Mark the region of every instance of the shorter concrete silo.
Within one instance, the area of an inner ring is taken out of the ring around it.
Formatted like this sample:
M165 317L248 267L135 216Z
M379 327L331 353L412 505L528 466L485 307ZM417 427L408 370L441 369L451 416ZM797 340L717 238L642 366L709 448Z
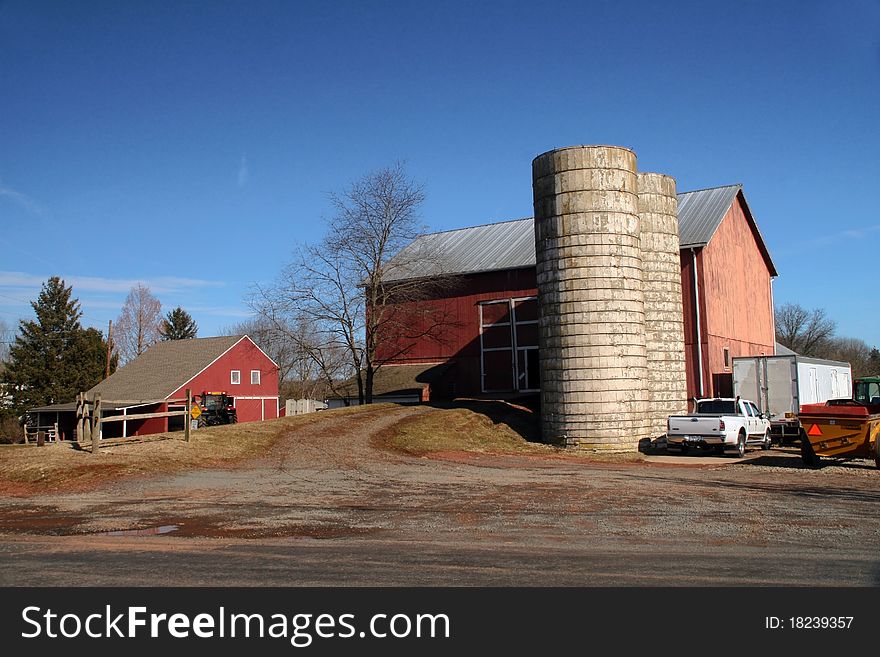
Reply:
M638 189L641 238L649 400L649 414L652 438L666 433L666 420L669 415L686 413L687 409L687 393L683 325L682 291L676 191L675 180L671 177L656 173L638 173Z

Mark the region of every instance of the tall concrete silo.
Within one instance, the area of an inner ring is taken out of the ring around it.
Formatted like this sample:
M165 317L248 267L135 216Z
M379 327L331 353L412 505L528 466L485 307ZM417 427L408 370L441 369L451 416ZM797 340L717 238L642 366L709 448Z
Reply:
M647 365L636 155L628 149L610 146L578 146L558 149L540 155L533 160L533 178L538 296L541 312L539 330L542 419L542 433L546 442L573 444L586 449L614 451L636 451L640 439L649 436Z
M671 177L656 173L638 173L639 214L640 220L648 375L649 409L652 438L666 433L666 420L668 415L687 413L687 393L684 346L682 295L676 189L675 180Z

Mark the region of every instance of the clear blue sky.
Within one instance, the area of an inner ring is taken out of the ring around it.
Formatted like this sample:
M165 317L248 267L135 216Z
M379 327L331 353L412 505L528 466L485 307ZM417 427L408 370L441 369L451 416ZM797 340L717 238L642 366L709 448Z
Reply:
M182 304L208 336L248 315L243 299L251 283L272 281L298 242L318 239L329 210L326 195L371 170L402 160L428 190L421 218L431 229L446 229L532 215L530 160L545 150L573 144L618 144L636 150L640 170L670 173L682 191L740 182L781 274L773 286L777 301L825 308L839 323L838 333L880 345L877 263L880 241L880 4L875 0L772 2L429 2L58 2L0 0L0 318L14 327L47 277L57 274L73 285L88 324L105 330L136 280L148 284L167 310Z

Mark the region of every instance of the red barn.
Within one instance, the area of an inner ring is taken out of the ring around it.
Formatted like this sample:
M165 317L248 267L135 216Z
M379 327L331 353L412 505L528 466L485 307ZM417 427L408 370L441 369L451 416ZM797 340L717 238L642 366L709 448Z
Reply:
M278 418L278 366L246 335L175 340L159 342L87 392L90 397L100 393L105 416L154 413L184 409L183 405L169 405L168 400L184 400L186 388L196 395L211 391L224 391L233 398L239 423ZM173 417L111 422L102 425L102 438L125 437L183 429L183 417ZM69 403L30 410L38 426L58 423L60 432L66 438L73 438L75 422L75 403Z
M394 368L405 364L412 380L429 386L432 397L521 394L539 390L537 323L538 313L533 219L529 218L424 235L408 248L442 253L445 272L458 275L456 286L423 302L449 318L443 340L417 340L409 344L381 344L378 356L384 363L377 376L377 387L382 388L382 378L394 376ZM774 354L775 336L771 282L777 273L739 184L678 194L688 397L729 393L732 387L731 366L733 356ZM412 277L437 275L428 263L423 271L412 271ZM425 315L423 311L412 311L413 318Z

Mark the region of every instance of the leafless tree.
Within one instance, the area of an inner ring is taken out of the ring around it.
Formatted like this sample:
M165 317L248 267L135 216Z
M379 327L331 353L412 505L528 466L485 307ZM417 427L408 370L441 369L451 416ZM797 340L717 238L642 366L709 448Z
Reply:
M279 385L282 398L324 398L327 387L317 360L313 355L316 333L304 318L294 322L290 318L259 315L253 319L244 321L225 329L224 333L231 335L247 335L279 365Z
M818 356L829 340L833 337L836 327L836 322L828 317L824 309L807 310L798 304L788 303L777 307L775 311L776 333L776 340L780 343L799 354L806 356Z
M420 232L417 212L426 195L422 186L409 179L401 163L364 176L339 194L329 195L335 213L320 244L300 248L293 261L284 268L278 282L272 287L257 287L251 301L252 307L276 326L305 324L310 330L299 342L331 387L338 390L341 375L354 378L360 403L372 403L374 377L383 364L405 353L420 339L442 340L443 328L449 324L449 317L435 305L421 303L457 284L444 266L442 254L411 245Z
M123 363L133 360L161 339L162 311L161 304L157 298L153 296L148 287L138 282L136 286L132 287L124 303L122 310L113 327L113 339L114 347Z
M9 327L7 323L0 317L0 364L6 361L9 355L10 347L14 340L14 332Z
M857 378L874 374L875 360L872 356L872 348L864 341L858 338L834 337L826 342L816 355L818 357L850 363L853 377Z

